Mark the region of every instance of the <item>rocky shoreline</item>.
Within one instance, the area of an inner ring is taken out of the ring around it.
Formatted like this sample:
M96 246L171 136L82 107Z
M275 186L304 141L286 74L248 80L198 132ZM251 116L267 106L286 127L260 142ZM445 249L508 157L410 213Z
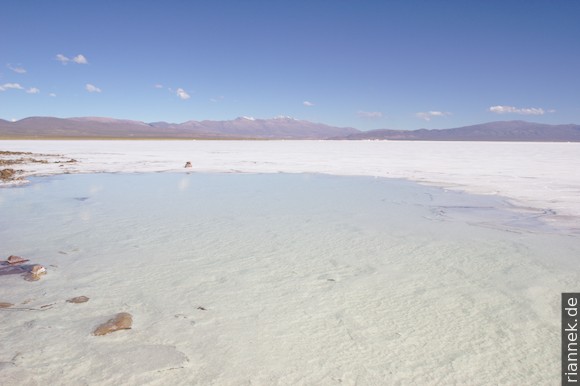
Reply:
M78 162L77 160L71 158L67 158L59 154L44 154L28 152L8 151L0 150L0 186L8 184L21 183L26 182L25 177L34 172L31 167L33 165L37 165L42 164L46 165L51 164L58 164L62 167L66 164L74 164Z

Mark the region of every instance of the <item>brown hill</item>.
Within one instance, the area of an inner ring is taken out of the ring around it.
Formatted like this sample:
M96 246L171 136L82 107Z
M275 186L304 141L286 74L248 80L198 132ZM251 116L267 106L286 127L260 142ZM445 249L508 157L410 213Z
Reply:
M549 142L580 142L580 125L569 124L563 125L552 125L520 121L500 121L449 129L428 130L424 129L407 131L403 130L377 130L355 133L341 139L362 140L377 139L386 140L444 141L521 141L538 142L542 141Z
M265 119L238 118L231 121L190 121L178 124L164 122L146 123L138 121L96 117L68 118L40 117L31 117L14 122L0 120L0 137L9 138L184 138L220 138L291 139L324 139L332 137L341 137L356 133L358 130L350 128L342 128L284 117L280 118Z
M189 121L182 123L157 122L149 123L138 121L96 117L64 118L44 117L31 117L14 122L0 120L0 138L36 138L40 139L61 138L150 138L201 139L329 139L374 140L457 141L527 141L580 142L580 125L571 124L561 125L552 125L521 121L500 121L450 129L388 130L375 130L363 132L352 128L342 128L285 117L280 117L269 119L258 119L243 117L228 121Z

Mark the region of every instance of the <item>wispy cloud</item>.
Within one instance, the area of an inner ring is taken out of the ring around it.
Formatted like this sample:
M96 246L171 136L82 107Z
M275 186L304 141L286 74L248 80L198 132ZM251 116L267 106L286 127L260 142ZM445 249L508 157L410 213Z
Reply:
M420 119L422 119L426 121L430 121L432 118L439 117L443 117L451 115L451 113L449 112L433 111L429 111L427 112L420 112L416 113L416 116Z
M0 91L4 91L10 89L14 89L23 90L24 88L18 83L6 83L1 85L0 86Z
M307 107L311 107L314 106L314 103L313 103L309 101L305 101L304 100L303 105Z
M0 84L0 91L13 90L24 90L24 87L21 86L20 83L3 83L5 84Z
M85 90L89 92L90 93L100 93L102 90L94 85L89 83L88 82L85 86Z
M496 106L491 106L489 109L490 112L498 114L504 114L511 113L523 115L545 115L545 110L541 108L518 108L513 106L499 105ZM549 112L555 112L555 110L549 110Z
M35 87L31 87L27 89L24 88L21 84L17 83L3 83L5 84L0 84L0 92L8 90L22 90L29 94L36 94L41 93L39 89Z
M154 88L158 89L162 89L164 86L161 84L156 84L155 83Z
M55 97L58 96L54 93L49 93L48 95L51 97Z
M84 55L80 54L72 58L72 59L62 54L57 54L55 58L58 61L65 65L71 62L78 64L88 64L88 61Z
M220 102L224 100L226 98L223 96L219 96L215 98L210 98L210 101L214 103Z
M180 99L185 100L189 99L190 97L190 96L184 89L180 88L179 87L176 91L176 94Z
M23 67L17 67L10 65L12 64L7 64L6 67L11 70L19 74L23 74L27 72Z
M378 111L364 111L360 110L357 112L357 116L362 117L360 118L375 119L381 118L383 117L383 113Z
M61 54L57 54L55 58L55 59L63 64L67 64L70 60L69 58Z

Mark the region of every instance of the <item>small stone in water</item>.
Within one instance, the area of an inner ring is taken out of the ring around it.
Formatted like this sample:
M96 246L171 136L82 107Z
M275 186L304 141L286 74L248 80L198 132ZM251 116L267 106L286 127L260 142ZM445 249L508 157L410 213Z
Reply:
M26 280L31 281L38 281L43 274L44 276L47 272L46 268L44 266L40 265L36 264L38 265L33 265L30 272L29 273L25 278Z
M66 302L71 303L79 304L80 303L84 303L88 301L89 299L88 297L84 296L79 296L67 300Z
M93 335L98 336L105 335L110 333L116 331L124 329L131 329L132 325L132 315L125 312L121 312L111 319L105 323L98 326L93 333Z

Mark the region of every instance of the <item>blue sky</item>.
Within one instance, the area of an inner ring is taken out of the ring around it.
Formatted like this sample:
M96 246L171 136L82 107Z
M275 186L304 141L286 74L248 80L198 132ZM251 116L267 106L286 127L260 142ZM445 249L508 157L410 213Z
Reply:
M146 121L224 120L244 116L267 118L282 115L340 126L350 126L365 130L383 128L402 129L445 128L498 120L525 120L549 123L580 123L580 0L496 0L450 1L443 0L373 1L335 0L203 1L167 0L163 1L3 0L0 6L0 118L10 120L33 116L101 116Z

